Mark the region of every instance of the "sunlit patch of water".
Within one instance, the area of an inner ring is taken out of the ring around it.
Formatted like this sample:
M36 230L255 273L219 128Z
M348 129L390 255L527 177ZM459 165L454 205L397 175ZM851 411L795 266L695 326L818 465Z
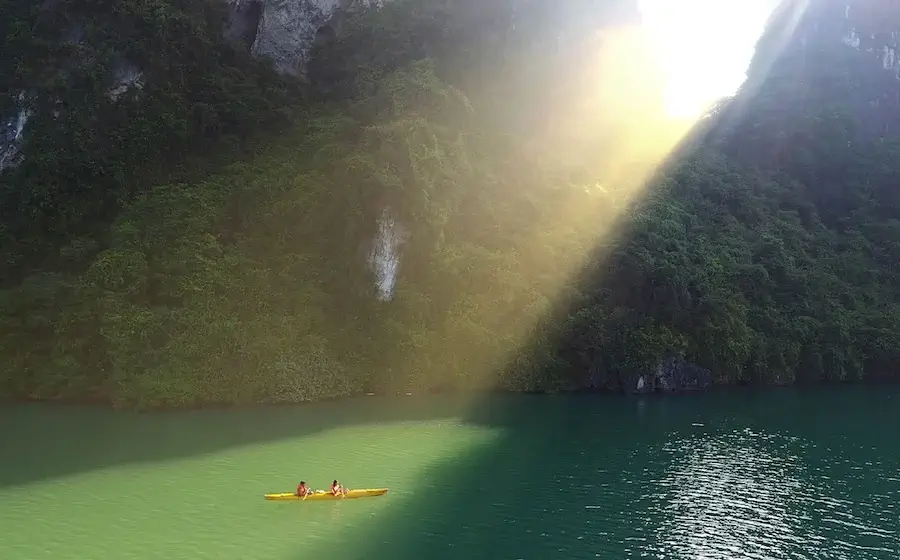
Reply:
M884 557L884 553L900 549L900 543L895 532L867 525L854 510L860 505L842 497L841 488L828 475L809 472L804 454L808 445L796 438L747 430L716 436L704 435L673 441L664 450L672 456L670 466L656 483L660 491L653 504L663 521L655 530L655 541L646 548L660 557L697 560L800 558L840 560L864 560ZM887 513L886 496L871 496L867 506ZM855 542L840 541L834 537L848 534L848 529L860 538ZM865 518L871 518L871 509Z

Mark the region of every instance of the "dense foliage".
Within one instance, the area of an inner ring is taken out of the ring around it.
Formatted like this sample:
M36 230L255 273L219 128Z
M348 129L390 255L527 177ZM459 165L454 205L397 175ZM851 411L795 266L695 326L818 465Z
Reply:
M111 219L132 196L175 175L206 170L219 151L233 150L254 130L281 122L290 114L290 87L249 54L223 40L221 31L225 18L224 3L214 0L95 1L59 0L51 3L1 0L0 14L0 116L24 108L30 116L22 150L23 162L0 184L0 245L6 258L0 263L0 283L19 282L24 271L65 266L63 262L47 260L47 246L58 247L77 235L101 236Z
M0 290L0 395L48 399L95 399L138 405L307 400L368 391L495 388L541 392L589 386L633 390L636 378L672 355L711 369L719 382L853 381L895 370L900 351L899 224L894 197L900 149L882 138L860 139L849 149L841 128L853 119L809 103L795 110L799 130L773 170L736 156L746 135L720 137L657 169L680 134L645 114L639 121L616 90L585 69L591 52L571 28L565 45L548 21L561 13L541 3L497 1L488 15L472 2L394 2L381 10L353 14L333 40L318 46L310 72L313 93L300 122L263 145L238 141L299 102L286 100L289 87L220 37L221 19L216 3L159 0L121 4L69 1L54 16L5 0L20 11L6 27L2 50L21 54L0 69L7 96L27 87L37 104L21 167L1 178L6 289ZM53 34L75 21L89 21L78 73L42 75L29 60L69 53ZM403 238L392 298L379 298L371 259L374 241L387 230ZM241 159L200 177L179 175L188 153L209 160L209 141L246 147ZM144 87L116 100L106 95L113 61L119 54L144 70ZM742 117L744 124L768 115L764 94ZM53 98L70 103L61 124L43 105ZM46 35L22 36L23 22L42 18ZM630 47L606 44L607 60L619 60ZM621 23L631 14L608 10L597 17ZM599 99L576 103L589 90Z

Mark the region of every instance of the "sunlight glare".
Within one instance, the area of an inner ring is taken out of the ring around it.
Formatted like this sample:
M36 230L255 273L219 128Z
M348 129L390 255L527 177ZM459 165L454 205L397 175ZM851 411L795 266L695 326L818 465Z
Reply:
M644 27L665 77L664 98L667 113L672 117L694 119L720 99L734 95L746 78L745 73L753 55L756 42L774 8L775 0L640 0L640 8Z
M505 256L485 251L447 255L460 262L493 261L496 273L456 288L443 316L436 320L421 312L422 306L411 305L395 311L405 322L421 324L420 330L393 349L384 366L399 389L416 393L426 389L405 382L409 371L453 372L453 381L468 389L520 387L530 383L529 360L517 361L520 354L538 341L550 339L552 310L567 305L568 298L577 291L573 283L588 262L594 267L615 250L627 228L635 202L645 197L653 175L689 134L707 106L738 90L775 0L640 0L643 20L605 27L572 44L567 54L572 73L561 72L558 78L560 102L538 117L533 130L520 140L518 159L534 162L534 170L548 175L540 179L559 184L536 204L540 209L525 233L504 249ZM518 298L507 295L529 278L532 286Z

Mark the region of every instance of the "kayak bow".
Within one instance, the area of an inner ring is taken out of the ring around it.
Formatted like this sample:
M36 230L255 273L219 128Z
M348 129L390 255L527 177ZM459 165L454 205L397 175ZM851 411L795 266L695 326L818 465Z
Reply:
M319 501L351 499L382 496L388 492L388 488L381 488L379 489L362 489L348 490L344 496L336 495L326 491L319 491L309 494L305 497L301 497L291 492L264 494L265 500L286 501Z

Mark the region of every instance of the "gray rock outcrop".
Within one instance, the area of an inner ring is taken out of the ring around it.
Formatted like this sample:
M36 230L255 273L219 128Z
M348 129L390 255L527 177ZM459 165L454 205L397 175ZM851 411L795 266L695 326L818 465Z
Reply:
M312 49L319 34L338 26L342 15L353 10L381 6L384 0L228 0L231 10L226 32L229 38L247 45L253 55L271 59L276 70L284 75L303 76Z
M14 108L14 113L0 120L0 172L8 168L14 167L20 161L20 147L23 140L23 132L31 114L25 103L25 93L20 93Z
M664 360L653 370L637 377L635 382L634 393L641 393L664 392L664 393L705 390L712 385L712 374L709 370L676 358L669 358Z

